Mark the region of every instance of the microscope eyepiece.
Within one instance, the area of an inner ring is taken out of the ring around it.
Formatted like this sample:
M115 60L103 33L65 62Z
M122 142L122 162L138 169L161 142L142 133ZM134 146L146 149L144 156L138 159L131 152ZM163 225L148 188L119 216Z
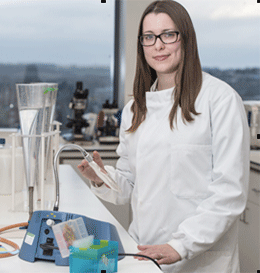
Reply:
M76 89L78 90L82 90L83 88L83 82L82 81L78 81L76 84Z

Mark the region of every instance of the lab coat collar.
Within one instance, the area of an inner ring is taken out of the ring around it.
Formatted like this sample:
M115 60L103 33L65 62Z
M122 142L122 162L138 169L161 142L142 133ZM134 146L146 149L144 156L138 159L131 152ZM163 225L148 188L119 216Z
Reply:
M160 104L163 103L168 103L172 104L174 100L173 93L174 87L171 88L158 91L156 90L158 79L158 77L153 84L150 89L150 92L146 92L146 103L148 107L150 106L157 107L161 107Z

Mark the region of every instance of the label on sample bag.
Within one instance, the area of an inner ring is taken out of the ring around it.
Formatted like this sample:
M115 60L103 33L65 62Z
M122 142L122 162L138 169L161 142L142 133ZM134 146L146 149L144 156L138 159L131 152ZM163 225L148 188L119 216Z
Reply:
M27 232L24 242L30 245L32 245L35 237L35 235L29 232Z

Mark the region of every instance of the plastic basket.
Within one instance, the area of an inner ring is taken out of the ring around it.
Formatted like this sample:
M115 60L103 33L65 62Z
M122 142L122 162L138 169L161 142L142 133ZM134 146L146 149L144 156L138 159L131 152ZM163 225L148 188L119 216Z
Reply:
M118 241L96 240L95 238L93 245L89 248L78 248L70 246L69 266L70 264L70 273L104 273L102 272L110 273L117 272L118 254Z

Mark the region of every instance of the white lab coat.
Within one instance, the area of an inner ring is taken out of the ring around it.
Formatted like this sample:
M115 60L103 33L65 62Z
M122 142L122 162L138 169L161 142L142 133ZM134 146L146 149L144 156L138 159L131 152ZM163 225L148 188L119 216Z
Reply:
M196 100L195 107L196 111L200 113L193 122L183 124L180 108L177 114L177 127L174 123L174 130L170 131L168 115L173 104L173 88L156 92L146 92L147 115L145 120L134 133L124 133L130 127L133 115L130 109L133 99L124 107L120 131L120 143L117 152L120 157L117 163L116 169L110 166L104 166L109 174L118 184L122 190L121 195L103 185L99 188L92 187L92 191L101 198L115 204L124 204L131 201L133 215L133 219L128 232L138 244L169 244L181 255L182 260L174 264L161 266L165 272L208 272L235 273L239 272L238 242L238 218L245 208L248 190L249 170L249 130L243 103L240 97L229 85L210 75L203 72L203 81L202 88Z

